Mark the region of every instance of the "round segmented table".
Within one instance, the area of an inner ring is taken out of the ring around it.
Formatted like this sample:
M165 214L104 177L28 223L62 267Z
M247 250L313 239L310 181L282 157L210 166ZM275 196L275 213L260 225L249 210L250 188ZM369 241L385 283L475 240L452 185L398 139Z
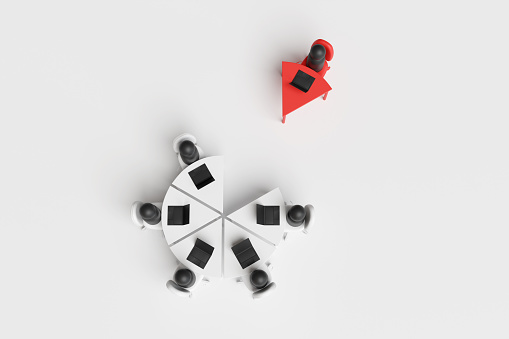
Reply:
M286 227L287 229L285 202L278 187L230 214L225 214L223 208L223 181L224 159L219 155L198 160L183 170L172 183L167 192L162 205L162 227L166 241L179 261L199 276L233 278L247 275L261 265L267 262L282 239ZM270 222L275 224L263 225L259 224L257 218L257 205L268 206L270 213Z

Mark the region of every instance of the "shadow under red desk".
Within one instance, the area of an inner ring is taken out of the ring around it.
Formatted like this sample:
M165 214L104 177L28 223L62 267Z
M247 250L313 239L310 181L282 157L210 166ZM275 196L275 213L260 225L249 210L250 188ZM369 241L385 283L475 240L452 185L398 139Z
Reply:
M300 107L325 94L324 99L325 100L329 91L332 89L330 86L321 75L309 68L298 63L286 62L282 62L282 102L283 118L282 122L285 123L286 115L287 115ZM304 92L291 85L290 84L299 70L315 78L314 82L308 92Z

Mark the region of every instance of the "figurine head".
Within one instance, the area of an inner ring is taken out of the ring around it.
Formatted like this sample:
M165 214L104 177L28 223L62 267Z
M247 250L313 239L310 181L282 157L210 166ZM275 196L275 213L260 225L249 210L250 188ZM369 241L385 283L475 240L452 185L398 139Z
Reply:
M286 217L287 221L290 226L297 227L301 225L304 221L306 216L306 212L304 207L300 205L293 205L288 212Z
M196 280L196 276L195 275L191 270L183 268L176 271L174 275L174 280L176 284L184 288L188 288L193 286Z
M154 205L149 203L144 203L140 208L140 214L143 220L149 224L152 225L156 225L160 222L161 218L161 213L159 209L155 206Z
M199 158L199 153L194 143L188 140L184 140L180 145L179 148L179 152L183 162L188 165L189 165L198 160Z
M265 271L261 270L256 270L251 273L250 277L250 281L253 286L258 289L260 289L264 287L268 284L269 280L268 274Z
M320 61L323 59L325 59L326 51L325 47L319 44L317 44L312 46L309 55L309 57L316 61Z

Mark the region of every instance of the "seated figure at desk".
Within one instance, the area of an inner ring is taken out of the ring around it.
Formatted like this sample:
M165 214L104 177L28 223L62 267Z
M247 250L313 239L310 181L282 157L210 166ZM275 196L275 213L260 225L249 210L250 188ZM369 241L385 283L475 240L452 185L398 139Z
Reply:
M317 44L312 46L307 58L306 66L318 73L322 70L325 62L325 56L326 52L325 47L319 44Z
M177 269L174 274L173 280L169 280L166 285L169 290L175 294L182 297L192 297L192 292L200 282L207 283L209 281L202 276L200 276L197 278L195 274L189 269L181 265Z
M304 223L306 215L306 212L303 206L299 205L293 205L289 210L287 214L286 219L289 225L293 227L298 227L300 226Z
M267 264L261 266L257 269L253 271L247 276L241 278L236 281L239 283L244 283L248 289L252 292L252 299L258 299L266 296L273 292L276 288L276 283L272 281L271 276L269 270L272 270L272 264Z
M131 210L131 217L133 221L136 225L141 227L141 229L145 229L162 230L161 219L161 211L162 203L145 203L138 201L133 203Z
M180 135L174 139L173 144L174 150L177 154L179 162L183 170L184 169L201 158L203 158L203 150L198 146L196 142L196 138L192 135L188 133L183 133L185 134Z
M300 205L292 205L288 210L286 215L286 219L288 226L282 238L286 240L286 238L288 231L301 231L307 234L314 223L314 207L311 205L307 205L304 207Z
M198 160L199 160L199 153L195 144L188 140L185 140L180 144L179 149L179 154L185 164L189 165Z
M328 42L322 39L318 39L313 43L308 55L301 64L306 66L310 68L319 74L324 77L326 73L330 68L327 62L332 60L334 53L332 45Z

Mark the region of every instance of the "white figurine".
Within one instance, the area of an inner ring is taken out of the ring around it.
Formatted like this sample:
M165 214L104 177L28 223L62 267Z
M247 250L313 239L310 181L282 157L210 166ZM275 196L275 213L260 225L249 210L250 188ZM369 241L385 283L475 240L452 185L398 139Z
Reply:
M185 133L175 138L173 142L173 149L177 154L179 163L183 170L189 165L198 160L204 156L203 150L196 144L196 139L192 134Z
M267 263L267 264L256 269L252 271L249 275L242 277L237 280L238 283L244 283L248 289L252 292L252 299L259 299L268 295L273 292L276 288L276 283L272 281L270 271L273 268L271 264Z

